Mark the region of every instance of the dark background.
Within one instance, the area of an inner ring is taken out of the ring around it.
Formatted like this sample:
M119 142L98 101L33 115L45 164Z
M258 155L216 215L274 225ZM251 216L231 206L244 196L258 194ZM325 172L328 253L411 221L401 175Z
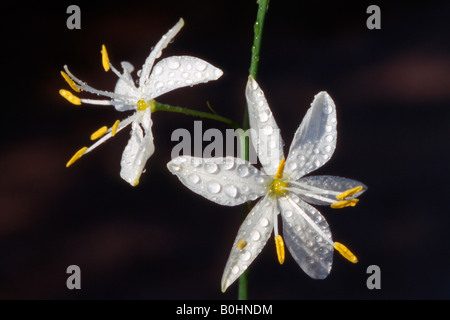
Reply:
M174 142L169 139L175 128L185 128L192 132L195 118L162 112L153 115L156 151L148 162L139 186L133 189L119 177L121 154L129 137L128 129L66 169L65 163L79 147L90 144L89 135L98 128L127 116L107 107L74 106L59 96L58 89L67 87L59 72L66 63L73 73L96 88L113 91L116 77L101 68L100 45L106 44L112 64L119 68L122 60L130 61L138 70L157 41L182 16L186 25L162 56L189 55L201 57L224 70L224 76L218 81L172 92L158 98L162 102L207 111L206 100L219 114L241 121L245 104L244 89L247 80L257 1L168 1L77 2L81 9L81 30L68 30L66 8L74 3L2 5L2 94L0 171L0 299L236 299L237 284L232 285L224 295L220 290L220 279L241 219L240 209L215 205L184 188L166 168ZM312 174L329 174L358 179L370 187L356 207L339 210L319 208L329 223L335 240L346 244L360 259L355 266L336 254L330 276L322 281L309 279L288 254L285 265L279 266L272 239L249 269L249 299L450 299L449 211L450 65L449 24L450 6L448 1L396 2L381 1L353 4L319 1L271 1L266 19L258 78L282 132L287 148L314 95L321 90L328 91L337 105L339 134L336 152L329 163ZM66 268L73 263L81 267L82 290L66 289ZM381 30L368 30L366 7L377 3L381 9ZM367 269L371 264L381 267L381 290L370 290L366 287ZM228 128L216 122L205 120L202 128Z

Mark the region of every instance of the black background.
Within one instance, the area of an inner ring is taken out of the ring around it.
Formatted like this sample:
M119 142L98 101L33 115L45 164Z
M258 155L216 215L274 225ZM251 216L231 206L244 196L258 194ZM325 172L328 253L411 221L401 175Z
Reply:
M175 142L169 140L175 128L185 128L193 132L193 117L159 112L153 115L156 151L149 161L139 186L132 188L119 177L121 153L129 137L126 130L66 170L65 163L79 147L90 144L89 135L98 128L125 117L111 108L72 105L58 95L58 89L67 87L59 72L66 63L72 72L96 88L113 91L116 77L101 68L100 45L106 45L112 63L118 68L123 60L130 61L138 69L161 36L182 16L186 25L162 56L189 55L201 57L225 71L220 81L178 90L160 97L161 102L207 111L206 100L219 114L241 121L245 103L244 89L247 80L257 1L168 1L77 2L81 9L81 30L67 30L66 23L68 2L10 5L2 7L2 94L0 171L0 299L236 299L237 285L232 285L224 295L220 290L220 278L241 219L240 209L215 205L185 189L165 167ZM313 173L344 176L362 181L370 188L356 207L339 210L319 208L329 223L335 240L346 244L360 259L355 266L336 254L330 276L321 282L307 277L288 254L284 265L279 266L272 239L249 269L249 299L446 299L450 297L449 213L448 197L449 191L450 84L449 1L347 3L320 1L272 1L266 18L258 78L279 125L287 148L314 95L321 90L328 91L338 107L338 143L334 156L326 165ZM66 289L66 268L73 263L81 267L82 290ZM368 30L366 9L372 3L381 7L381 30ZM371 264L381 267L381 290L370 290L366 287L367 269ZM228 128L214 121L204 120L202 128Z

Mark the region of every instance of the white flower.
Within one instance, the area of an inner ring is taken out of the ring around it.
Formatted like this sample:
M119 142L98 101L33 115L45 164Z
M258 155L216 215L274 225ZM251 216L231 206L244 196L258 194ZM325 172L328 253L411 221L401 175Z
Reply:
M83 147L71 158L67 164L69 166L83 155L91 151L121 130L131 124L131 137L122 155L120 176L134 187L138 184L140 176L148 159L154 151L151 114L154 103L153 99L163 94L178 88L195 85L217 79L223 74L221 70L198 58L189 56L174 56L163 59L154 65L155 60L161 56L162 51L170 42L184 25L184 20L180 19L176 25L166 33L156 45L147 58L141 70L137 73L139 77L137 88L131 75L135 68L128 62L121 62L123 72L121 73L110 64L105 46L101 49L103 67L107 72L110 68L118 77L114 92L101 91L93 88L77 78L64 66L65 72L60 72L72 89L78 92L85 91L107 97L107 100L80 99L67 90L60 90L60 94L73 104L79 105L83 103L98 105L113 105L117 111L135 110L134 114L121 121L117 120L111 128L104 126L91 135L91 140L102 138L89 147Z
M353 262L358 260L343 244L333 241L329 226L320 212L308 203L319 205L331 205L332 209L356 205L356 197L366 190L366 186L355 180L332 176L304 176L325 164L334 152L337 136L335 103L325 91L316 95L300 126L296 132L286 161L283 155L283 144L278 127L262 91L255 80L250 76L246 89L246 93L251 131L251 139L263 167L260 171L248 162L233 157L204 159L185 156L176 158L168 163L169 170L178 176L182 183L195 192L219 204L233 206L262 197L260 201L255 205L242 224L235 240L222 277L222 290L224 291L243 273L262 250L273 230L279 263L283 263L285 256L283 239L278 231L278 216L280 212L283 222L283 233L288 250L299 265L311 278L320 279L326 278L331 269L334 249L338 250L344 257Z

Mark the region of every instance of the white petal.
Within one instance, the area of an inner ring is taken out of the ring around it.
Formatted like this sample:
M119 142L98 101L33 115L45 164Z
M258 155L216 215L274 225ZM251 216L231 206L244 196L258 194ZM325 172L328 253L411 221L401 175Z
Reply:
M182 183L191 190L212 201L222 205L233 206L241 204L249 200L254 200L266 193L269 178L263 174L248 162L241 159L231 157L221 158L199 158L188 156L180 156L170 161L167 165L168 169L179 178Z
M325 92L321 92L316 95L301 124L297 130L292 143L290 149L286 163L285 172L289 174L292 180L296 180L314 170L320 167L330 159L335 149L337 134L336 126L337 122L335 104L329 95Z
M135 187L139 183L139 179L147 161L154 151L153 135L151 129L152 123L150 109L149 107L142 113L144 113L142 117L139 121L134 121L132 124L131 136L125 149L122 156L120 176L126 181Z
M271 235L273 228L273 217L276 209L272 202L273 201L269 196L265 196L262 200L257 203L243 222L237 234L229 257L224 270L221 283L222 291L224 291L240 276L260 253ZM245 246L238 247L238 243L244 243Z
M283 143L280 132L263 92L254 78L250 75L246 88L246 96L248 107L249 120L251 129L250 133L252 142L256 150L259 159L265 171L269 175L274 175L278 168L280 162L283 157Z
M122 62L123 73L122 73L117 82L115 88L114 93L124 96L128 97L127 101L125 101L125 104L121 104L115 105L116 110L121 111L132 110L136 110L136 105L138 101L141 97L139 92L134 85L133 80L131 74L134 68L131 63L127 62Z
M145 96L145 100L153 99L158 96L175 89L187 86L192 86L201 83L205 83L209 81L216 80L224 73L221 70L217 68L205 61L195 57L187 56L172 56L159 61L154 67L149 79L146 84L142 89Z
M331 237L331 233L327 222L317 209L301 201L297 204L288 196L279 198L279 203L283 220L283 236L287 247L292 256L302 269L311 277L315 279L322 279L326 278L331 270L333 255L333 247Z
M335 196L354 188L360 186L364 189L354 194L350 197L346 198L347 200L356 198L367 190L367 186L360 182L352 179L334 176L321 175L319 176L313 176L303 177L297 181L300 184L305 188L302 193L298 192L295 194L308 203L320 205L329 205L332 203L339 201Z
M163 49L167 47L167 46L181 29L184 24L184 20L181 18L161 39L156 45L153 49L150 54L147 58L142 68L139 81L139 87L141 88L145 87L149 76L153 66L155 59L160 57Z

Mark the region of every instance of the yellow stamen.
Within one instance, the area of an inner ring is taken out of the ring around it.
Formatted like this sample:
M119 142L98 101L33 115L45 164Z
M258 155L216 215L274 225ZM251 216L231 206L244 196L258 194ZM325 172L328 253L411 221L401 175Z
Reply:
M276 173L274 177L274 179L281 179L283 177L283 173L285 165L285 158L283 158L280 162L279 166Z
M331 208L337 209L346 207L351 206L355 206L359 200L357 199L351 199L349 200L345 200L341 201L331 204Z
M72 89L77 92L80 92L81 90L71 78L63 71L61 71L61 74L62 76Z
M108 55L105 45L102 45L101 53L102 55L102 64L105 71L109 71L110 67Z
M107 132L108 128L105 126L102 127L98 129L98 130L91 134L91 140L96 140L101 137Z
M277 235L279 236L275 236L276 252L277 252L278 260L280 264L283 264L285 259L285 255L284 242L282 237L280 236L282 235Z
M143 111L149 107L149 105L143 100L139 100L137 104L137 108L139 111Z
M66 167L68 167L74 163L77 160L85 153L88 148L87 147L83 147L74 154L71 159L67 162Z
M357 186L357 187L350 189L336 196L336 197L338 200L342 200L348 197L350 197L359 192L364 188L361 186Z
M237 247L241 250L245 248L247 244L247 241L246 240L242 238L242 240L241 238L237 244Z
M334 248L345 258L351 262L353 263L357 263L358 261L356 256L344 245L338 242L335 242Z
M120 120L116 120L111 129L111 136L114 137L117 131L119 123L120 123Z
M77 105L81 105L81 99L77 97L70 92L66 90L62 89L59 92L61 96L62 96L66 99L73 104Z

